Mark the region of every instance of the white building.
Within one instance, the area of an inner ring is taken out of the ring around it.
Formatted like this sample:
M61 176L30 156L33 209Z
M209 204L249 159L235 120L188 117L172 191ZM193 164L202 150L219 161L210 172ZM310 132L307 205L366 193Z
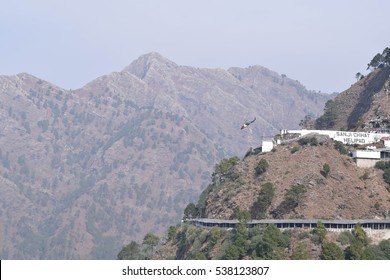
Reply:
M369 149L365 150L357 150L352 152L352 156L355 160L358 167L368 168L370 167L374 167L376 162L380 160L381 160L381 152L378 150Z
M268 152L272 151L273 147L274 147L274 143L273 139L263 139L262 144L262 150L260 151L264 152Z
M358 167L368 168L370 167L374 167L376 163L377 162L383 160L390 160L390 149L388 148L375 149L373 148L369 148L365 150L357 150L352 152L352 156L355 160Z

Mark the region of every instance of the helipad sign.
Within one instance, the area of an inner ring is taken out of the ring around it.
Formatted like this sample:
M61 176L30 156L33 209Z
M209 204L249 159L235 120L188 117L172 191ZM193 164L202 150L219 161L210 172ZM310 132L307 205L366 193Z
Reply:
M368 144L376 142L381 138L378 139L378 135L374 133L358 132L357 132L336 131L334 139L335 140L343 142L345 144Z

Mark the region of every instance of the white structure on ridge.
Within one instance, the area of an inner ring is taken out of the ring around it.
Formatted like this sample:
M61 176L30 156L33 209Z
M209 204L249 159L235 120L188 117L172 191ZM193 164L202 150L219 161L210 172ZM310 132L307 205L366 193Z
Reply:
M321 130L309 130L304 129L300 130L281 130L280 135L291 134L297 134L301 137L310 134L314 134L325 135L334 140L342 142L344 144L350 145L357 144L363 145L372 144L383 141L385 148L378 149L374 146L368 146L363 150L356 150L352 152L352 158L354 158L358 167L362 167L367 168L375 166L375 163L381 160L390 160L390 133L364 132L337 131Z
M362 132L341 131L319 130L308 130L304 129L300 130L290 130L282 129L280 135L291 134L299 134L300 136L304 136L311 133L315 133L321 135L325 135L334 140L342 142L343 144L347 144L351 145L356 144L372 144L378 142L383 139L385 147L390 147L390 143L389 139L390 135L389 133Z
M262 139L262 144L261 149L262 147L262 152L268 152L272 151L273 148L275 144L280 144L280 143L276 143L273 138ZM278 141L280 142L280 140Z

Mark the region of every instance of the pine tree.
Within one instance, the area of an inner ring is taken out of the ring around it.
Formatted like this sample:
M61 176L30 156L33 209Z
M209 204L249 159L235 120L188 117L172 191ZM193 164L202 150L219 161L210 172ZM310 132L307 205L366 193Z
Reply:
M326 260L342 260L344 259L344 255L342 250L336 243L332 242L325 242L322 246L321 259Z

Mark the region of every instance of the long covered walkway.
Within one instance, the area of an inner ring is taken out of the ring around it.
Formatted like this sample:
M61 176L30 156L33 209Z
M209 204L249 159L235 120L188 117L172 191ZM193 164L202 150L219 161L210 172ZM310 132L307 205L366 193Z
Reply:
M366 220L362 219L356 220L333 220L311 219L304 220L302 219L284 219L280 220L266 219L264 220L251 220L247 222L249 228L254 227L258 225L267 225L272 224L276 225L280 229L287 229L300 228L311 229L317 227L317 222L321 222L325 227L328 231L347 230L352 230L357 224L361 225L363 229L382 230L390 230L390 220ZM208 228L217 226L217 227L229 229L229 228L233 228L240 222L237 220L225 220L202 218L192 219L186 221L188 221L199 227Z

